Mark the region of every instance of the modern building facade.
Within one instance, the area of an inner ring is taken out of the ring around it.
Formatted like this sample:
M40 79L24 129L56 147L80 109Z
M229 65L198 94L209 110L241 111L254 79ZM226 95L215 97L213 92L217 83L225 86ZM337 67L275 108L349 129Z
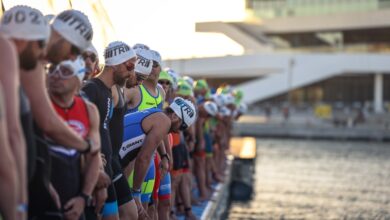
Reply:
M210 22L198 23L196 27L198 32L216 32L223 33L243 46L245 53L241 56L233 56L184 60L167 61L168 64L182 72L197 77L205 77L212 78L212 82L230 81L245 92L245 101L251 104L256 103L288 101L293 104L305 103L311 105L322 103L335 105L360 106L368 106L376 112L383 112L386 103L390 101L390 53L390 1L386 0L246 0L246 9L250 17L247 21L237 22Z

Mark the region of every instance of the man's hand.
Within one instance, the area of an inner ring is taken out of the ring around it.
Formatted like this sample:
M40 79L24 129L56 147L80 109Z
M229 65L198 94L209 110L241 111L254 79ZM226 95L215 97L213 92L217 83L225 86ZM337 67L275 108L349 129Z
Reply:
M50 182L49 187L49 192L55 203L58 209L61 209L61 204L59 196L56 190Z
M92 205L95 206L95 213L97 213L98 214L102 208L108 196L106 187L101 189L97 190L96 190L93 195Z
M161 179L163 179L169 170L169 162L167 158L166 157L162 157L159 165L161 174Z
M85 200L80 196L78 196L73 198L66 203L64 207L65 211L64 216L66 220L78 220L83 212L86 204L85 205Z
M187 148L188 146L188 150L189 152L193 151L193 150L195 146L195 143L192 139L189 143L188 141Z
M102 152L101 156L101 160L102 160L103 167L106 167L107 161L104 154Z
M95 154L99 152L100 152L100 145L96 144L91 140L90 139L91 147L90 151L89 153L94 155Z
M106 174L104 170L100 170L98 180L96 184L96 188L99 189L106 188L110 185L111 181L110 177Z
M139 197L135 197L134 199L137 207L138 213L138 219L141 220L152 220L149 216L146 211L142 205L142 204Z

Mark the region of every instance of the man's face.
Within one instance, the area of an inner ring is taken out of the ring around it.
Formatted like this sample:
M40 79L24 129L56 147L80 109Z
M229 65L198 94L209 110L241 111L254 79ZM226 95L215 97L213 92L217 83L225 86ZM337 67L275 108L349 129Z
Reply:
M206 110L205 110L203 106L199 108L199 117L202 118L206 118L206 119L212 116L210 115L209 114Z
M58 33L53 33L50 38L47 48L47 52L46 57L51 63L56 64L60 63L60 62L68 59L75 60L77 56L81 54L81 52L77 47L73 46L70 42L58 35Z
M158 80L158 84L159 82L160 86L161 84L166 94L168 94L168 93L170 89L171 84L169 80L164 80L160 79L162 80Z
M149 80L153 80L154 81L158 80L160 72L161 72L161 66L155 61L153 61L153 65L151 73L148 78Z
M63 95L71 93L76 91L76 87L80 84L79 79L73 74L73 70L70 67L53 65L51 66L50 66L48 75L47 80L47 85L49 89L49 93L51 94L58 95Z
M169 114L169 118L171 119L171 131L176 132L180 131L180 127L182 123L182 121L176 114L172 112L173 113Z
M86 51L82 53L82 56L85 62L86 66L86 71L87 69L86 75L89 75L93 73L96 67L97 63L97 58L96 54L95 54L91 52Z
M131 77L135 77L135 73L134 69L136 61L136 57L133 58L129 60L124 63L114 66L113 78L114 84L116 84L120 86L124 86L127 80Z
M46 51L45 43L42 39L38 41L33 41L27 42L27 44L25 48L19 55L19 67L24 70L32 70L36 68L38 61L39 60L43 59L45 55L45 49Z

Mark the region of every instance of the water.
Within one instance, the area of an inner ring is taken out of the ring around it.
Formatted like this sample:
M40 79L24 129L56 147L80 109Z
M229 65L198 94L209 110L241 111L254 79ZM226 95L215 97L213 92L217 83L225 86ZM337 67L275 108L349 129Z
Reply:
M255 193L251 201L247 203L233 203L228 214L230 220L241 219L390 219L390 147L389 143L363 142L321 141L286 140L268 139L257 139L258 153L256 167L254 189Z

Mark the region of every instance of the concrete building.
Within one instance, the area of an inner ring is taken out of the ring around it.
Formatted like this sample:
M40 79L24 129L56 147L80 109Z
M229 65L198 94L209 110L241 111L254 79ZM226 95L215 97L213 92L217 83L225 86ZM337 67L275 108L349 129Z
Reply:
M351 106L371 106L374 111L380 114L384 109L384 103L390 102L390 21L390 1L386 0L246 0L246 6L250 17L247 21L237 22L209 22L197 23L196 30L200 32L216 32L224 34L243 46L245 53L240 56L233 56L165 61L168 65L182 73L195 77L207 77L211 82L216 84L225 81L231 83L246 93L244 99L248 104L270 102L288 102L294 104L305 103L309 104L326 103L333 105L341 104Z

